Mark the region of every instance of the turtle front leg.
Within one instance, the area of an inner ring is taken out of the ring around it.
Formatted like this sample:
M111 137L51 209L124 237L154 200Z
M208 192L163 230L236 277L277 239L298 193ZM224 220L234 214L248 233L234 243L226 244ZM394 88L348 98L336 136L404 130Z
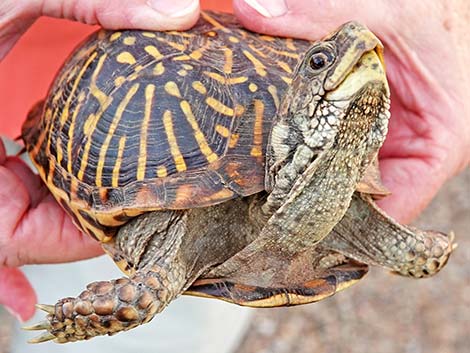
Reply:
M369 195L356 193L347 212L341 221L335 227L330 235L326 238L322 244L347 256L366 263L386 267L399 274L417 278L432 276L442 269L455 247L453 232L448 235L439 232L422 230L411 227L400 225L381 210L377 206Z
M45 321L29 327L24 328L28 330L47 330L42 334L28 342L37 343L52 340L57 343L64 343L88 339L102 335L112 335L119 332L128 330L150 321L155 315L163 310L171 300L181 292L183 285L180 278L174 271L170 272L160 269L134 275L130 278L122 278L109 281L102 281L89 284L86 290L75 298L65 298L58 301L55 305L38 305L38 308L48 313Z

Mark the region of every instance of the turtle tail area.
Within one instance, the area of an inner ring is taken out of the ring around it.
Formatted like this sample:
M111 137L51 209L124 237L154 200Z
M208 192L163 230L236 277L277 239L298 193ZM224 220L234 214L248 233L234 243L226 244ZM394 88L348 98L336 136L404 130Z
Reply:
M30 340L29 343L39 343L51 340L57 343L65 343L90 339L96 336L105 335L111 335L128 330L148 322L158 313L164 309L167 305L179 292L172 287L174 280L171 274L163 270L153 270L146 273L139 273L132 277L91 283L78 297L61 299L54 305L38 305L37 307L49 313L44 321L25 328L27 330L46 330L41 335Z

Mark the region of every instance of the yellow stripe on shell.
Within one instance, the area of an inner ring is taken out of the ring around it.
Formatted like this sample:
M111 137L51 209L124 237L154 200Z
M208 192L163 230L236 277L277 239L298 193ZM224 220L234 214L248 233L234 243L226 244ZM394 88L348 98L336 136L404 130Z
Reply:
M164 88L167 93L172 96L179 97L177 98L182 98L181 94L178 87L174 81L169 81L165 83Z
M233 77L227 77L214 72L206 71L204 71L203 74L223 84L228 84L232 85L233 84L238 84L246 82L249 78L245 76Z
M267 68L253 55L253 54L246 50L243 50L242 52L250 62L252 62L253 65L257 74L264 77L267 73L265 69Z
M160 52L157 47L156 47L152 45L149 45L144 48L144 49L146 52L157 60L160 60L164 57Z
M72 164L73 160L72 156L73 142L73 135L75 127L76 118L81 108L81 106L85 97L85 92L83 91L79 94L77 106L75 108L70 120L70 124L68 132L67 151L67 169L68 173L72 173Z
M193 81L192 83L192 87L198 92L205 95L207 93L207 89L205 87L202 83L203 82L197 81Z
M228 33L231 31L205 12L201 12L201 17L206 21L209 23L216 29L222 30L223 32Z
M145 176L147 157L147 140L148 128L150 120L151 114L152 105L155 89L155 85L150 84L145 87L145 100L144 117L142 121L139 156L137 168L137 180L144 180Z
M220 134L222 136L226 138L228 138L230 135L230 130L224 126L217 124L215 127L216 132Z
M261 100L255 98L254 102L255 114L255 119L253 131L253 146L251 150L250 155L254 157L260 157L262 154L262 146L263 130L264 104Z
M225 51L224 52L225 60L223 70L226 74L230 74L232 72L233 62L233 51L227 48L223 50Z
M212 97L207 97L206 100L207 105L209 105L212 109L221 114L229 116L234 116L234 109L231 108L223 104L223 103Z
M192 112L190 105L187 101L184 100L180 102L180 106L188 122L191 126L194 132L194 136L198 144L201 151L207 159L209 163L216 161L218 157L212 150L208 144L204 135L200 129L196 119Z
M118 126L125 109L134 95L137 91L139 87L139 83L135 83L128 91L123 99L119 104L116 110L115 114L105 138L105 140L100 150L97 168L96 169L96 184L98 187L102 186L102 176L106 155L109 145L114 134Z
M187 168L186 164L178 146L178 142L175 135L174 130L171 111L167 110L163 113L163 122L165 131L170 148L170 152L173 158L177 171L180 172L185 171Z
M130 52L125 51L120 53L116 56L116 60L120 63L123 64L127 64L132 65L136 63L136 59L135 58Z
M126 136L121 136L119 140L118 147L118 152L112 174L112 187L114 188L118 187L119 181L120 171L123 158L123 154L125 146L126 140Z

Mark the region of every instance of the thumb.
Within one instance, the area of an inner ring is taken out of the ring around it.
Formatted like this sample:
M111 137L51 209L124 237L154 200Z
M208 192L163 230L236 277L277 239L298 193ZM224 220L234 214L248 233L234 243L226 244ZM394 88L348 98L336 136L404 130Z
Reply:
M196 22L199 16L199 0L117 0L113 1L105 0L1 0L0 5L0 60L5 56L15 43L34 21L41 16L45 16L68 19L92 25L99 25L108 29L131 29L156 30L181 30L189 28Z
M234 0L234 10L237 16L244 26L253 31L274 35L287 36L312 40L322 37L347 21L356 20L367 24L372 30L376 27L381 25L388 10L385 2L381 1L373 2L367 2L367 6L364 6L364 0L349 0L345 1L329 0Z
M35 309L34 305L36 304L36 294L24 274L18 268L0 268L0 304L4 305L6 308L10 312L21 321L25 321L29 319L33 316Z

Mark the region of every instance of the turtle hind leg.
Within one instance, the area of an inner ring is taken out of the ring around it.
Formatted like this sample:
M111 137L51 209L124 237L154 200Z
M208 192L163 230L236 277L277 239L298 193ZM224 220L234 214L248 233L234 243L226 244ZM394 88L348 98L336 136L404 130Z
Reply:
M110 335L133 328L149 321L159 312L163 310L166 306L181 290L174 286L174 275L162 270L157 272L153 270L143 274L139 273L130 278L124 278L108 281L95 282L88 285L86 290L75 298L70 297L59 300L55 306L43 305L37 306L48 313L46 320L38 324L24 328L31 330L47 330L42 334L28 342L33 343L38 343L49 340L54 340L57 344L89 339L101 335Z
M317 302L333 295L337 292L347 288L361 279L368 271L368 266L348 259L346 263L323 271L313 278L301 284L271 287L263 287L238 283L234 280L221 278L209 279L200 279L194 282L191 287L183 294L204 297L218 299L243 306L263 308L285 306L291 306Z

